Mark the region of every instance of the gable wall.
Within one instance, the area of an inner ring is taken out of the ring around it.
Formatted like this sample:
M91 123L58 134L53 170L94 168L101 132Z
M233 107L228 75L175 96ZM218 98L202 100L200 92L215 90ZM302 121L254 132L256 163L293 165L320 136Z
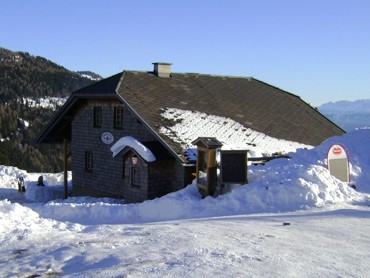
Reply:
M72 158L73 184L73 195L105 196L121 198L125 198L125 193L123 185L123 158L113 158L110 149L113 144L119 139L124 136L130 135L141 141L148 141L155 140L154 136L138 121L133 113L118 100L110 99L112 100L88 100L87 104L81 107L76 113L72 122L72 142L71 146ZM124 106L124 125L123 129L114 129L114 106ZM102 127L97 128L93 126L93 114L94 106L102 106ZM93 151L93 171L85 170L85 151ZM101 139L101 134L105 132L110 132L114 137L114 142L109 145L103 143Z

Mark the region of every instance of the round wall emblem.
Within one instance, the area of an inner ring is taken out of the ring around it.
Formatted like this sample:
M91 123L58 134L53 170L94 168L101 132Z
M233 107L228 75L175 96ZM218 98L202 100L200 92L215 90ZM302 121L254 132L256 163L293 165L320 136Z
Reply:
M113 135L109 132L105 132L101 135L101 139L103 143L107 144L111 144L114 140L114 139Z

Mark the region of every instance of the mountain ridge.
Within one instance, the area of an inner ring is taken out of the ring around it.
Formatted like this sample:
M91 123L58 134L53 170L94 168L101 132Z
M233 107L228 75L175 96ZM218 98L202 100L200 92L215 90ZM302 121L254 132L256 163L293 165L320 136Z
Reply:
M329 102L321 105L318 108L323 111L332 111L353 112L370 112L370 99L361 99L353 101L342 100L333 102Z
M91 84L103 78L99 75L90 71L73 72L41 56L33 56L27 52L17 51L12 51L0 46L0 164L7 165L11 165L28 171L57 172L63 170L63 158L61 146L34 145L32 142L37 135L45 126L54 115L54 109L57 109L59 104L56 102L53 108L36 105L41 99L50 98L61 98L68 97L72 92ZM21 124L27 122L27 127Z
M34 56L26 52L16 52L0 47L0 88L1 100L8 100L17 97L36 97L36 98L48 96L59 97L67 96L73 91L85 86L89 85L94 81L101 79L100 75L90 72L90 76L94 75L94 80L89 76L86 75L87 71L76 72L67 70L67 69L41 56Z
M318 108L319 111L331 120L347 131L349 131L357 128L370 127L370 99L359 99L361 100L350 101L344 100L322 104Z

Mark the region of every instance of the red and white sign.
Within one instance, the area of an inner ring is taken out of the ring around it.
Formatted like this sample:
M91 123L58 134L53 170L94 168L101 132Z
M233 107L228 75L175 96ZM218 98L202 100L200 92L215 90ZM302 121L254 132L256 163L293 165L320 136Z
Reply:
M344 145L339 144L336 144L332 145L328 152L327 158L328 164L328 168L331 174L340 180L347 183L351 180L350 179L349 160L348 153Z
M338 144L334 144L329 150L328 155L328 159L335 159L344 158L348 158L346 150L345 150L344 146Z

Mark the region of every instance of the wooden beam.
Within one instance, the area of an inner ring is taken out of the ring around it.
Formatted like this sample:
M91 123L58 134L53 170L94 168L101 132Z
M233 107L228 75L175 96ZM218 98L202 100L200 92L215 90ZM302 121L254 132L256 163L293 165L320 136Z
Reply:
M68 164L68 155L67 144L67 140L68 139L64 138L64 199L67 199L68 197L68 170L67 172Z

